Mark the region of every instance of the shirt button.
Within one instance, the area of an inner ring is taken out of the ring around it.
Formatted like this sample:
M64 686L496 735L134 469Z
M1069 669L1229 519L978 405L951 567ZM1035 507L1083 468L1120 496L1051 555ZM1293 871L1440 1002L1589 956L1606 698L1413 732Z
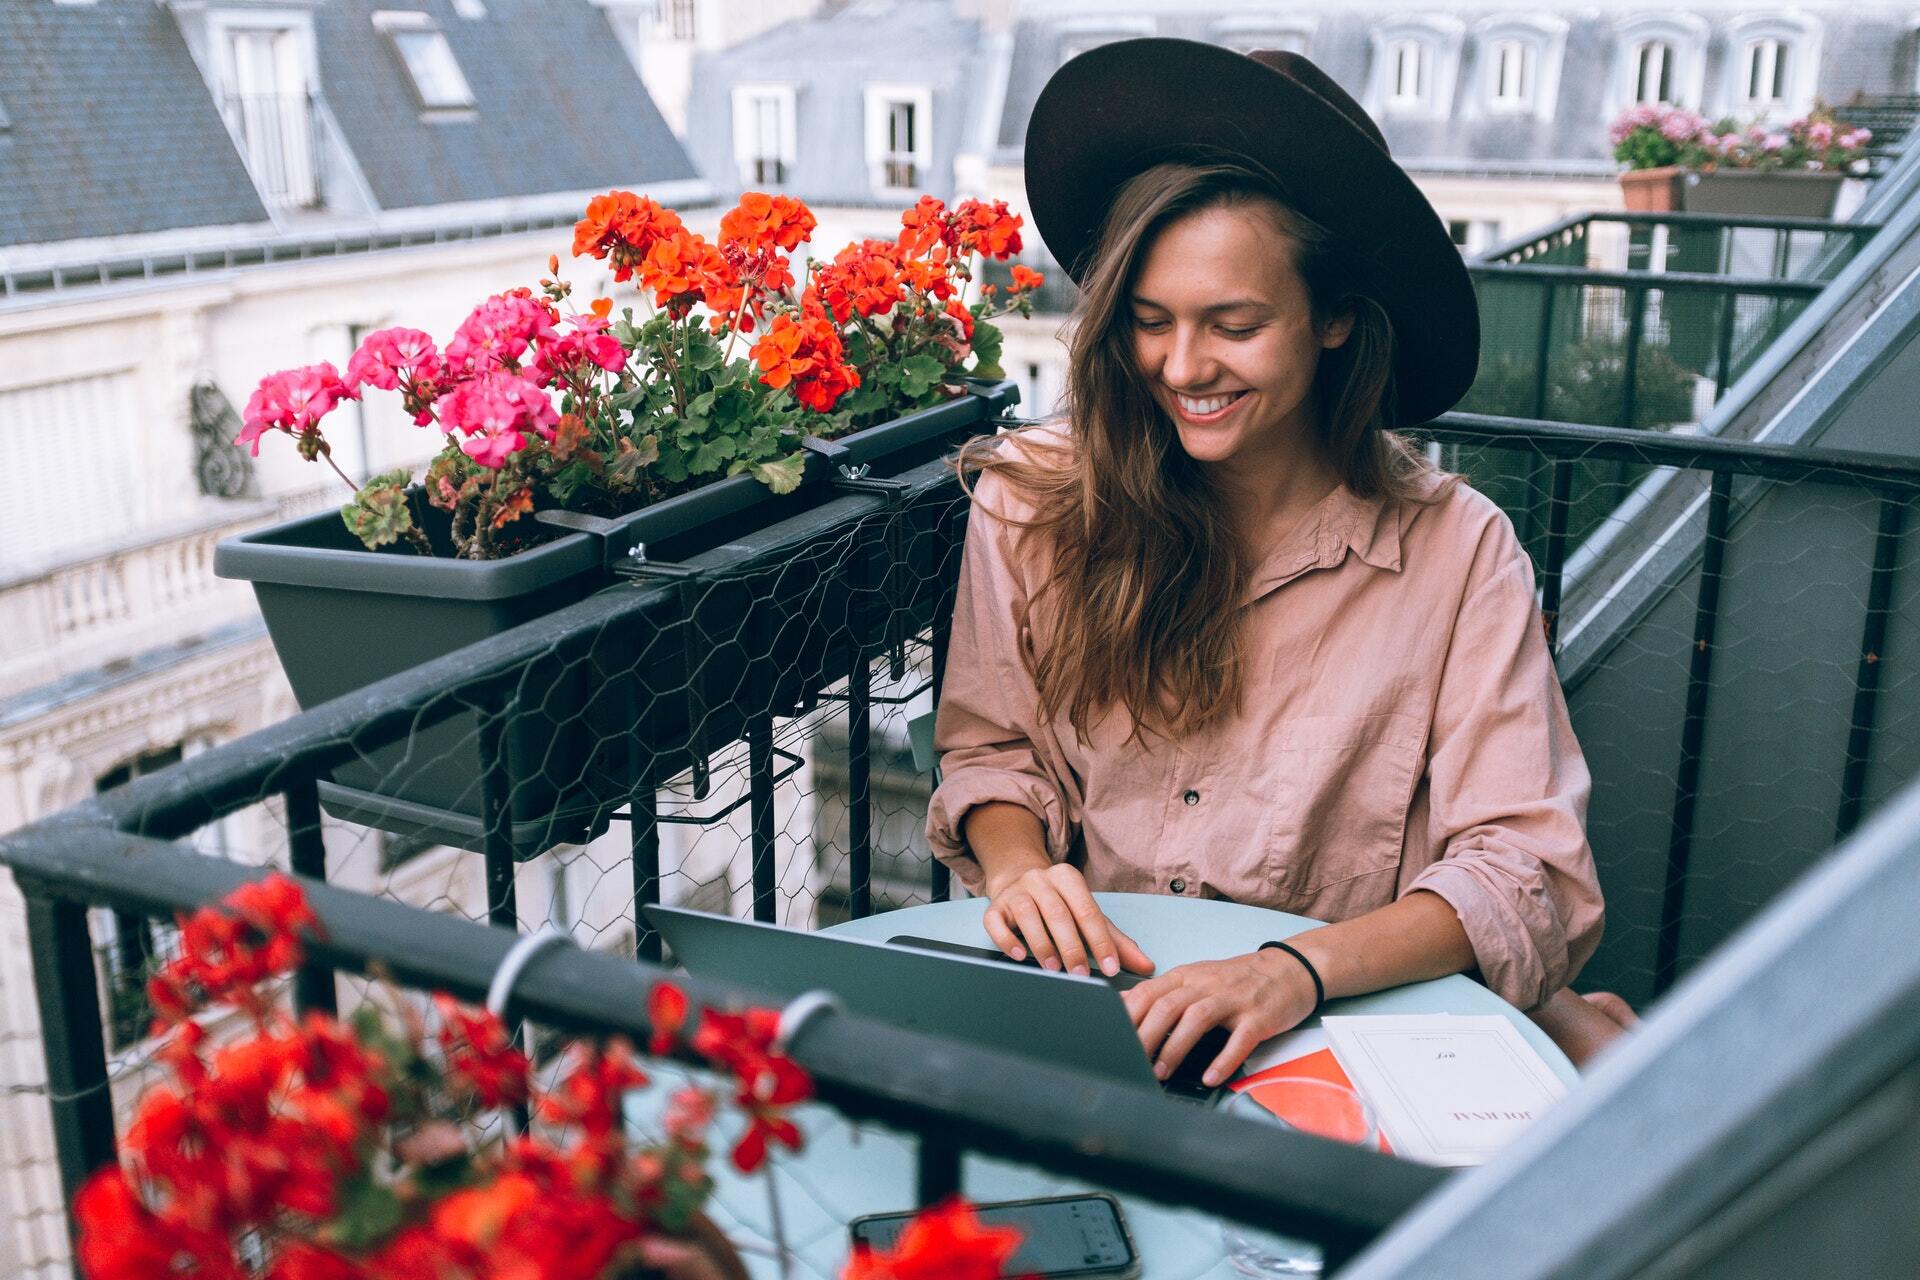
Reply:
M1200 794L1197 790L1189 789L1184 792L1183 799L1186 805L1191 806L1196 805L1200 799Z
M1175 878L1170 881L1169 887L1172 891L1177 894L1185 892L1186 882L1181 878Z

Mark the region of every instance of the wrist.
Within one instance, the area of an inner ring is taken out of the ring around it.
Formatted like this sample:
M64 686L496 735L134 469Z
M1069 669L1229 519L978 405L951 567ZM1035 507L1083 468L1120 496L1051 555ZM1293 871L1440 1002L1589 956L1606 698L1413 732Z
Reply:
M1269 964L1269 970L1277 975L1294 990L1302 990L1309 1007L1306 1018L1318 1014L1326 1002L1327 994L1322 977L1314 961L1301 949L1286 941L1270 941L1262 944L1257 954Z
M1004 889L1030 871L1046 869L1051 863L1045 855L1036 851L1003 852L993 857L990 861L976 857L981 862L983 871L983 886L989 899L996 899Z

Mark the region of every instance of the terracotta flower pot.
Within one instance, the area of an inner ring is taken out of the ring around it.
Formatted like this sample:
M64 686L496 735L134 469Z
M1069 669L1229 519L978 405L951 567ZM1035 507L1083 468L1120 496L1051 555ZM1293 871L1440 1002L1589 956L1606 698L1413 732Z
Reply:
M1627 210L1637 212L1673 212L1684 208L1683 180L1687 177L1686 171L1678 166L1664 166L1655 168L1624 171L1618 176Z

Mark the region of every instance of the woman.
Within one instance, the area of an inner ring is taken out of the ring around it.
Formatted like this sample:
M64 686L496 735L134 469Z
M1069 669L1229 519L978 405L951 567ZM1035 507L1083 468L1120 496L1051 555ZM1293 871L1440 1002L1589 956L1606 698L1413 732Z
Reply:
M1246 957L1178 967L1125 993L1143 1043L1163 1078L1213 1026L1231 1033L1204 1078L1223 1081L1259 1042L1308 1018L1325 999L1471 970L1582 1058L1622 1024L1563 990L1599 941L1602 905L1583 826L1589 782L1542 635L1530 566L1506 519L1487 499L1432 469L1387 430L1443 413L1470 385L1477 357L1477 309L1458 251L1361 109L1304 59L1163 39L1104 45L1061 68L1036 104L1026 150L1034 225L1085 293L1071 348L1067 424L969 450L962 465L978 475L938 725L944 777L929 811L931 845L970 889L990 896L986 929L1007 954L1078 972L1152 972L1153 961L1098 910L1091 889L1221 896L1333 922Z

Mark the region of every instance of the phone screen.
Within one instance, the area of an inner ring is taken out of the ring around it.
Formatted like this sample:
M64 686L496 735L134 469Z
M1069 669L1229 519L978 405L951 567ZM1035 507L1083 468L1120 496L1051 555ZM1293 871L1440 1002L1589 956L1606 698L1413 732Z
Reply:
M975 1206L977 1215L985 1225L1014 1227L1022 1231L1022 1243L1006 1269L1009 1274L1068 1277L1119 1271L1131 1266L1135 1258L1112 1200L1099 1196L1076 1196L1048 1200ZM854 1239L878 1249L891 1249L913 1215L909 1213L863 1219L853 1224Z

